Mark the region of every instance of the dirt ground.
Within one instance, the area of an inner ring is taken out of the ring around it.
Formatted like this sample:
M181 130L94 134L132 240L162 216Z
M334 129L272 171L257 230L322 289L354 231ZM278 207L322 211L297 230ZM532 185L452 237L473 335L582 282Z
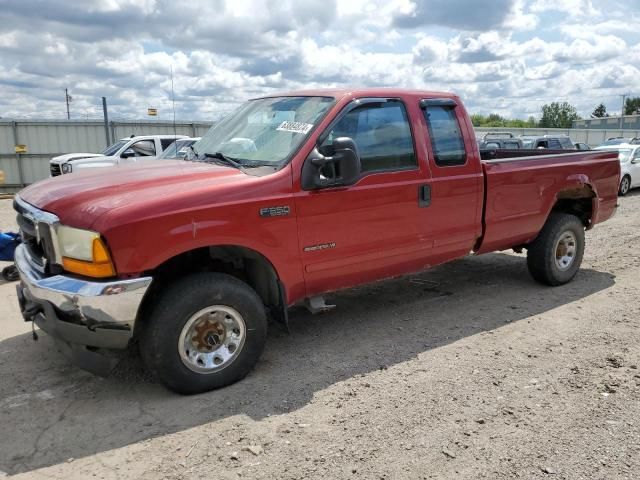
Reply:
M147 379L132 353L110 378L98 378L69 364L44 333L36 343L19 313L13 284L0 285L0 470L18 478L74 478L365 479L482 478L640 479L640 191L623 198L616 217L587 233L587 250L581 272L571 284L553 289L532 282L522 255L500 253L464 259L421 274L342 292L330 298L339 307L329 314L313 316L297 308L291 312L292 334L272 328L262 361L248 378L228 388L192 397L177 396ZM0 201L0 229L14 227L10 201Z

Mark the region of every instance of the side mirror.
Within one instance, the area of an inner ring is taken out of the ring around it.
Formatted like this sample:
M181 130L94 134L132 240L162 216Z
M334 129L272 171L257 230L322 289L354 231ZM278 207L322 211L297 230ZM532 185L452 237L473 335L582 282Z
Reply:
M301 178L301 183L304 190L311 190L330 187L341 186L347 186L355 184L360 177L361 169L361 164L359 154L354 140L348 137L340 137L335 139L329 148L332 152L330 156L326 156L321 153L318 147L314 148L303 166Z
M136 152L131 148L129 148L122 152L121 157L122 158L124 159L134 157L136 156Z

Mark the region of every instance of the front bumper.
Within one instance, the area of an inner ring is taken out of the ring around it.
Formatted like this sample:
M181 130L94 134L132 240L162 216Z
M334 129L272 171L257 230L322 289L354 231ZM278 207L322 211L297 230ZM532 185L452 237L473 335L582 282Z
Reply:
M90 281L67 275L43 276L31 262L25 246L20 244L15 251L15 262L21 281L17 288L19 302L25 321L33 321L43 330L58 340L62 340L70 346L122 349L126 347L132 336L139 307L153 278L147 277L123 280L101 281Z

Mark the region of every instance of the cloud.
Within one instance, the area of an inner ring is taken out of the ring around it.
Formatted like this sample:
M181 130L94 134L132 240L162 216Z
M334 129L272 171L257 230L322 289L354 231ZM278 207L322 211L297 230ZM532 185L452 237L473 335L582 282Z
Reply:
M574 17L595 17L600 15L601 11L593 6L593 0L535 0L532 4L530 8L531 11L537 13L549 11L556 11L566 13Z
M219 118L247 98L292 89L332 86L389 86L454 91L460 94L473 112L528 116L550 101L569 101L586 115L597 103L617 101L616 94L640 91L640 34L635 29L634 0L475 0L92 0L69 0L62 3L51 0L2 0L3 24L0 31L0 116L62 117L66 112L63 93L67 87L73 96L72 116L100 118L100 96L107 96L112 118L144 117L148 106L159 108L160 118L171 118L171 71L173 67L177 118L188 120Z
M488 30L502 26L509 16L514 5L514 0L476 0L471 4L465 0L416 0L403 12L397 14L393 19L394 26L401 28L414 28L434 25L466 30Z
M590 40L580 38L573 40L570 44L556 47L552 57L554 61L574 64L598 62L609 60L624 55L627 48L625 41L617 37L610 35L606 36L592 35Z

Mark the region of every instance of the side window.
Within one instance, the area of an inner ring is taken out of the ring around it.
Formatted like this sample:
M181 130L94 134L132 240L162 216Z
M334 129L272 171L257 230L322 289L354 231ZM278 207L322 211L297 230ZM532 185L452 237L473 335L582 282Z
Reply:
M546 149L548 149L548 142L545 140L541 140L537 142L536 147L536 148L541 149L541 148Z
M508 149L518 149L520 148L520 144L517 142L505 142L505 148Z
M167 149L168 146L172 144L175 140L176 139L170 138L162 138L160 140L162 148L163 151Z
M640 159L640 148L636 149L636 150L634 154L633 159L637 160Z
M155 144L153 140L141 140L132 144L130 148L134 150L136 158L137 157L152 156L156 156Z
M388 101L383 103L364 105L345 114L335 125L321 147L329 149L334 139L340 137L349 137L354 140L358 148L363 172L405 169L417 166L416 158L407 114L404 105L398 101Z
M561 137L560 140L561 148L566 149L574 149L575 147L570 138L566 137Z
M464 165L466 162L466 155L463 137L455 113L454 109L446 106L428 106L423 110L428 129L436 165L442 167Z
M549 139L549 148L559 150L557 149L562 149L562 146L559 140L557 139L552 139Z

